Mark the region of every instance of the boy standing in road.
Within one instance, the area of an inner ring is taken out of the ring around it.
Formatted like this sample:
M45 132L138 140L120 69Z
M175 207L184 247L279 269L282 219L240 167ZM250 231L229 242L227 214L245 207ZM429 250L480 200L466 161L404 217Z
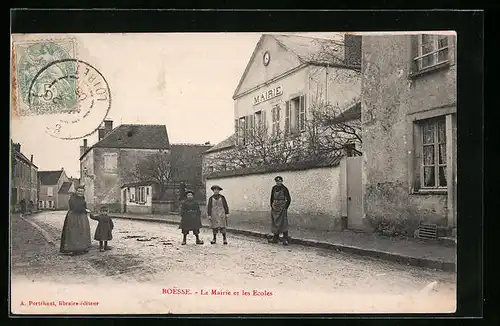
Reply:
M223 190L220 186L215 185L210 188L215 193L208 199L207 210L207 214L209 219L211 223L211 227L213 232L213 239L210 244L216 244L216 237L219 230L222 234L223 238L223 244L227 244L226 232L227 222L229 211L228 205L225 197L219 193Z
M191 190L186 190L186 201L183 202L180 209L181 221L179 228L182 230L183 236L183 240L181 245L185 245L186 243L187 234L192 231L196 238L196 244L202 245L204 242L199 239L199 231L202 226L201 221L201 212L199 204L194 200L194 192Z

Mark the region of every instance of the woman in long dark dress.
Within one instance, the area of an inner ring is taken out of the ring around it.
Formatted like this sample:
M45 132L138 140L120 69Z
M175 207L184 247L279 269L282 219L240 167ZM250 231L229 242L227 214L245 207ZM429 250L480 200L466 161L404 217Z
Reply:
M290 205L291 201L291 197L289 191L287 187L283 185L283 179L280 175L275 178L276 185L272 188L270 200L271 210L271 231L274 237L268 241L271 243L278 243L279 239L279 234L283 233L283 245L288 245L288 224L287 211Z
M65 253L78 254L87 253L91 246L90 224L87 215L88 211L84 195L84 188L81 186L76 189L76 194L72 195L69 201L69 210L66 216L64 223L61 239L60 252Z

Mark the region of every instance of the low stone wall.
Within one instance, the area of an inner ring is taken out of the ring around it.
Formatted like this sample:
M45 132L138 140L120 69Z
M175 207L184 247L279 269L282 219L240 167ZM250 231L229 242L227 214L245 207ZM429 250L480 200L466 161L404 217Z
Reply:
M288 188L292 198L292 202L288 212L289 223L301 228L324 230L342 230L344 218L342 218L341 205L342 200L340 170L340 166L328 166L330 167L311 168L298 170L276 171L264 173L251 173L244 175L232 175L208 178L206 182L207 198L212 194L210 187L216 183L224 189L221 193L227 198L231 217L230 223L234 223L235 228L238 223L249 224L271 225L270 198L271 188L275 184L274 177L279 174L284 178L284 183Z
M166 214L177 211L176 210L174 201L153 201L152 206L152 213L155 214Z
M147 205L127 205L127 213L140 214L151 214L152 212L152 207Z

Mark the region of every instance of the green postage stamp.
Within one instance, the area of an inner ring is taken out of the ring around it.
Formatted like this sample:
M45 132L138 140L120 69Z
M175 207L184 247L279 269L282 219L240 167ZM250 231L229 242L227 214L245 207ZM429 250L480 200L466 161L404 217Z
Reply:
M70 59L76 59L77 55L76 40L69 38L28 41L13 41L12 57L14 68L12 72L12 94L16 107L13 108L19 116L34 115L68 113L77 110L77 80L67 76L75 76L78 65L75 61L68 60L55 65L54 62Z
M44 39L31 36L27 40L25 35L15 35L12 42L11 75L11 118L31 118L42 117L48 134L61 139L77 139L90 135L98 128L109 112L111 105L111 93L108 83L103 75L95 66L78 58L77 41L75 37L56 38L52 37Z

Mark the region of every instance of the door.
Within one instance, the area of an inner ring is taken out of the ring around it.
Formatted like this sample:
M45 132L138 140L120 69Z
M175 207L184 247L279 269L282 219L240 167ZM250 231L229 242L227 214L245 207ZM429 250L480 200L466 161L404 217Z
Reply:
M355 157L347 157L346 166L347 199L347 225L348 229L359 230L364 230L362 203L362 181L361 177L362 167L362 156L357 156Z

